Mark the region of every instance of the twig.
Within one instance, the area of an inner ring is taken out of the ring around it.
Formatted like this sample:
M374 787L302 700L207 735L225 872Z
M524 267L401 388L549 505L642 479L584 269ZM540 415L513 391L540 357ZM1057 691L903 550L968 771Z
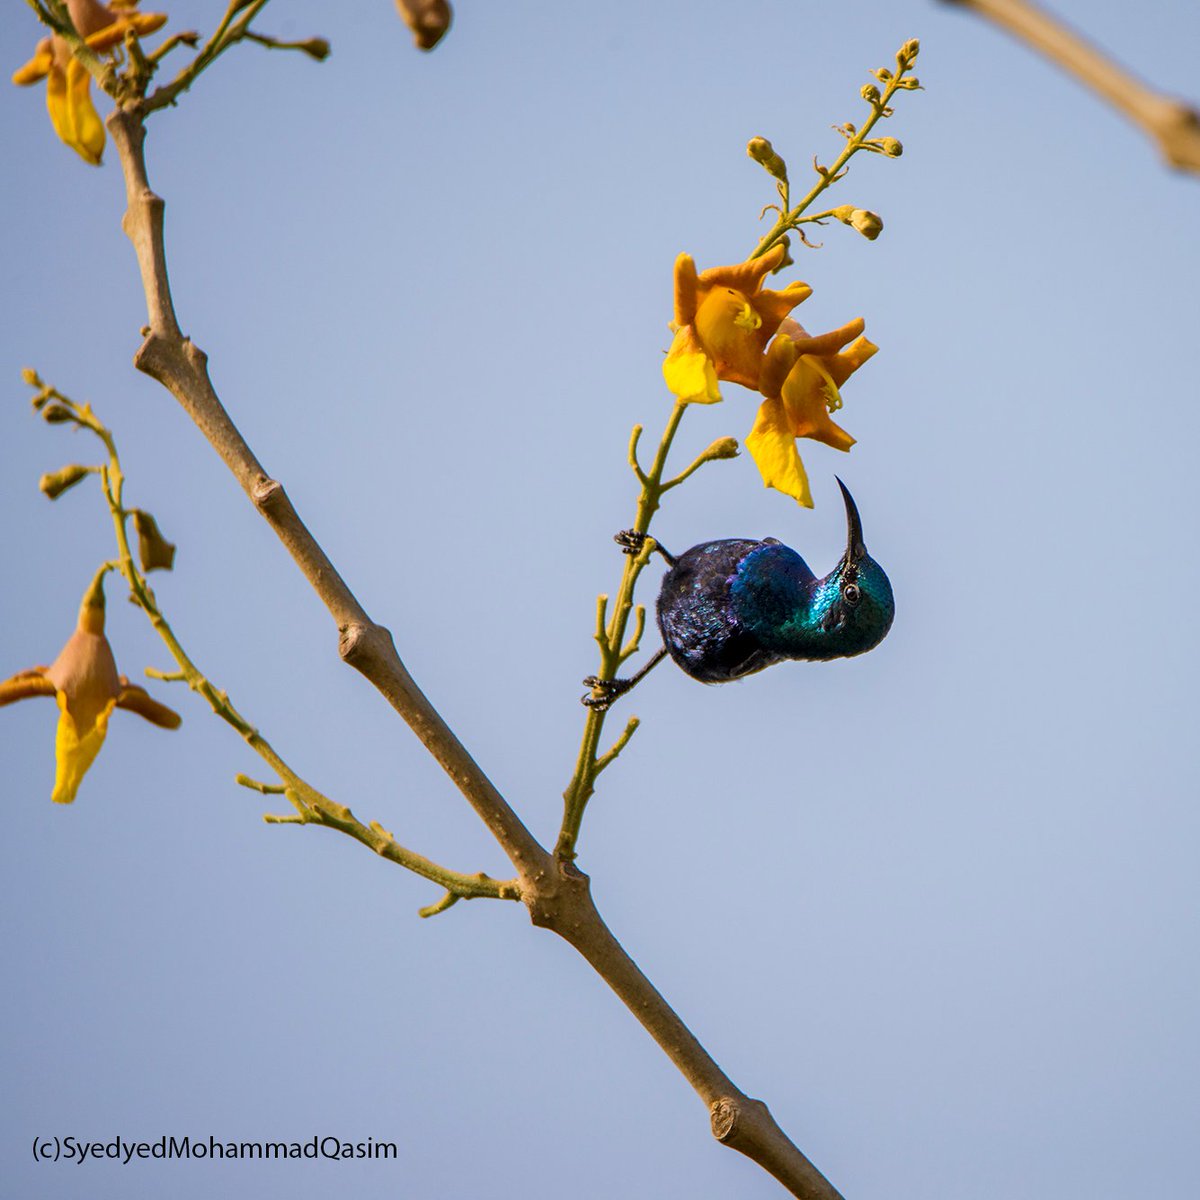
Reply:
M1139 127L1156 143L1167 162L1177 169L1200 172L1200 110L1184 101L1151 90L1090 43L1027 0L943 0L988 18L1078 78Z

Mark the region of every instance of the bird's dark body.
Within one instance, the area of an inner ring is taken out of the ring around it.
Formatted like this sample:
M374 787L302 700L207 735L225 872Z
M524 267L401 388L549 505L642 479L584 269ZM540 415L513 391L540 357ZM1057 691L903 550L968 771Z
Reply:
M872 649L887 635L895 611L890 583L882 568L866 553L857 509L843 487L849 530L847 550L838 564L827 576L818 579L799 554L775 539L725 539L699 544L673 560L661 586L657 604L658 622L664 645L674 662L691 677L707 683L729 682L786 660L817 661L857 655Z
M728 539L700 544L682 554L664 578L657 603L658 622L664 644L676 664L692 677L707 683L723 682L749 675L781 660L779 655L769 651L741 617L733 589L743 563L753 552L778 543L746 539ZM803 565L804 561L789 551Z

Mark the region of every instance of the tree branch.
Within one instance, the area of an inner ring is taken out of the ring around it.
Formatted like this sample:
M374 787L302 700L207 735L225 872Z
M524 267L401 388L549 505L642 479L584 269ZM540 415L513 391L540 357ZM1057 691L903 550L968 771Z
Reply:
M1079 79L1127 117L1155 141L1168 163L1179 169L1200 172L1200 112L1194 106L1151 90L1074 32L1026 0L943 0L987 17Z
M557 861L534 838L417 686L401 661L388 630L371 620L295 511L280 484L266 474L223 407L208 378L205 354L181 334L170 296L163 235L163 202L150 188L144 161L144 112L135 106L117 109L106 121L122 165L128 200L123 226L135 249L146 295L149 323L134 364L170 390L232 472L296 562L337 623L341 657L365 676L410 726L491 831L518 873L521 894L535 924L558 933L592 965L677 1067L708 1107L714 1137L758 1163L801 1200L839 1200L839 1194L777 1126L764 1103L747 1097L729 1079L615 939L594 907L586 877L567 860ZM657 461L654 478L661 478L662 463ZM598 734L601 721L588 721Z
M128 205L122 224L136 251L146 297L149 323L134 364L169 389L233 473L318 594L338 626L340 657L363 674L401 715L481 817L524 880L546 870L550 859L415 683L397 653L389 631L371 619L299 517L281 485L267 474L224 409L208 378L206 354L181 334L170 295L163 235L164 202L149 188L144 155L145 129L140 111L117 107L107 123L122 164Z
M703 1101L709 1112L712 1132L719 1142L751 1158L796 1196L808 1200L840 1200L840 1194L779 1128L765 1103L749 1097L737 1088L643 973L605 924L591 897L588 877L567 861L560 862L558 889L527 899L534 924L548 928L570 943L594 968L660 1046Z

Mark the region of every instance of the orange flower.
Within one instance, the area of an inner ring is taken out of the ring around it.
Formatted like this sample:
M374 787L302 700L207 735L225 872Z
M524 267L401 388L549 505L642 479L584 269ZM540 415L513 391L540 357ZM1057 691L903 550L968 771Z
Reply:
M13 74L12 83L25 87L45 78L47 82L47 105L53 126L60 139L91 164L99 165L105 142L104 127L90 97L90 72L74 56L65 40L57 35L39 41L34 57ZM89 48L101 54L123 43L128 29L142 37L160 28L167 19L166 14L138 13L129 8L115 10L94 0L66 0L73 25Z
M761 287L764 277L782 262L787 250L780 244L762 256L734 266L715 267L698 274L691 256L681 253L674 264L675 318L672 327L678 332L663 371L669 371L684 355L703 354L711 361L717 378L757 389L764 350L790 311L810 295L812 288L798 280L781 291Z
M78 626L51 667L37 666L0 683L0 706L23 699L39 696L55 696L60 712L56 741L56 779L52 799L56 803L72 803L87 770L95 759L105 739L109 717L115 707L131 710L161 728L175 729L182 723L179 715L118 674L111 648L104 634L105 607L101 572L91 584L80 608Z
M810 338L796 322L786 320L766 353L759 384L764 398L746 446L758 466L766 486L776 488L808 507L813 505L806 474L796 447L797 438L810 438L847 452L856 440L829 417L842 406L839 388L878 348L863 335L864 323L860 317L833 332Z

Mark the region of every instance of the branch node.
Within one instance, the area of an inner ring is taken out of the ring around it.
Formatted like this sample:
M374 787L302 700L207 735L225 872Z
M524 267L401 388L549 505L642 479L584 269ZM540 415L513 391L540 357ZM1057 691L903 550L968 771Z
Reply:
M279 505L286 501L286 494L282 484L270 477L262 475L253 483L251 490L251 497L255 505L262 513L267 514L278 509Z
M373 623L356 621L341 627L339 631L338 653L344 662L359 669L359 664L369 660L374 652L374 643L381 639L387 644L391 644L391 634L385 627Z
M720 1142L725 1143L729 1141L737 1131L740 1108L737 1100L727 1097L723 1097L712 1103L710 1110L711 1127L714 1138Z

